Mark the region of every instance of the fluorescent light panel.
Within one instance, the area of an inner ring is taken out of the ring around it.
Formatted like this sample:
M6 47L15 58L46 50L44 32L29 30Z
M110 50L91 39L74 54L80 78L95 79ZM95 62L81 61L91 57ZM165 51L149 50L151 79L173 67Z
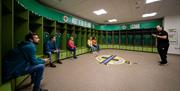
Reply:
M142 17L149 17L157 15L157 12L155 12L151 13L143 14Z
M117 22L117 19L110 19L112 20L108 20L108 22Z
M156 2L161 0L146 0L146 4L147 4L151 3Z
M107 11L103 10L105 9L101 9L99 10L93 11L93 13L95 13L97 15L107 14Z

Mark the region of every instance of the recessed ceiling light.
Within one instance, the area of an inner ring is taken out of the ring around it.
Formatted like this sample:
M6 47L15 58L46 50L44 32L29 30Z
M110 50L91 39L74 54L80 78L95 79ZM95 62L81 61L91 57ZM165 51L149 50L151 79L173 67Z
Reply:
M142 17L149 17L157 15L157 12L155 12L151 13L143 14Z
M93 11L93 13L95 13L97 15L107 14L107 11L103 10L105 9L101 9L99 10Z
M151 3L156 2L161 0L146 0L146 4L147 4Z
M112 20L108 20L108 22L117 22L117 19L110 19Z

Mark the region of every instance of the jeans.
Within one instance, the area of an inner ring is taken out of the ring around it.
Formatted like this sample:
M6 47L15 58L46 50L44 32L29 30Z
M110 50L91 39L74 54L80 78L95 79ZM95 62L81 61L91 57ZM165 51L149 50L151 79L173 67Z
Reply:
M99 52L100 48L99 45L93 45Z
M56 52L49 52L44 54L49 56L47 57L50 59L50 63L52 63L52 53L56 53L57 57L57 60L61 59L60 58L60 51Z
M34 91L38 91L40 88L40 84L43 77L44 69L45 68L44 64L40 64L36 65L31 65L25 68L25 70L26 72L31 74L31 79L34 84L34 88L33 86Z
M89 46L92 52L96 51L97 49L97 48L93 46Z

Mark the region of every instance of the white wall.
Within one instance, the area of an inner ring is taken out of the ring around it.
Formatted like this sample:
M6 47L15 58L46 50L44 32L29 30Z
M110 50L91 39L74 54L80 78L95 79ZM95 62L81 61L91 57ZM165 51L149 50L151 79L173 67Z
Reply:
M168 52L168 53L173 54L180 54L180 13L177 13L179 14L166 16L164 18L164 23L163 21L164 25L164 29L168 32L169 29L176 29L177 33L177 42L176 43L174 42L175 43L170 42L170 46Z

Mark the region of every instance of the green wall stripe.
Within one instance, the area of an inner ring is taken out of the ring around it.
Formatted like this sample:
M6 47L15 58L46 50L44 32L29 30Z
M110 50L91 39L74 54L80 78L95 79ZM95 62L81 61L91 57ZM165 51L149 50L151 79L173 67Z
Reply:
M68 14L66 14L62 12L58 11L54 9L52 9L42 5L35 0L17 0L18 2L19 3L24 7L29 10L38 15L45 17L49 19L55 20L62 23L65 23L64 18L64 16L67 16L68 18L67 23L72 24L73 24L86 27L93 28L94 28L95 25L90 22L83 19L79 19Z
M129 23L125 23L113 25L99 25L95 23L87 21L83 19L79 19L72 16L68 14L62 13L64 12L57 11L54 9L49 8L42 5L35 0L17 0L22 6L33 12L38 15L54 20L59 21L57 22L65 23L63 17L66 16L68 17L68 19L67 23L72 24L78 25L80 26L92 28L98 30L112 31L117 30L125 30L138 29L142 29L155 28L155 26L160 25L162 25L162 19L160 19L148 21L135 22Z
M143 21L137 22L125 23L114 25L100 25L95 27L95 29L100 30L110 31L115 30L124 30L139 29L145 29L154 28L158 25L162 25L162 19L155 19L157 20ZM136 26L134 25L140 26L136 28L137 27L132 27L134 26Z

